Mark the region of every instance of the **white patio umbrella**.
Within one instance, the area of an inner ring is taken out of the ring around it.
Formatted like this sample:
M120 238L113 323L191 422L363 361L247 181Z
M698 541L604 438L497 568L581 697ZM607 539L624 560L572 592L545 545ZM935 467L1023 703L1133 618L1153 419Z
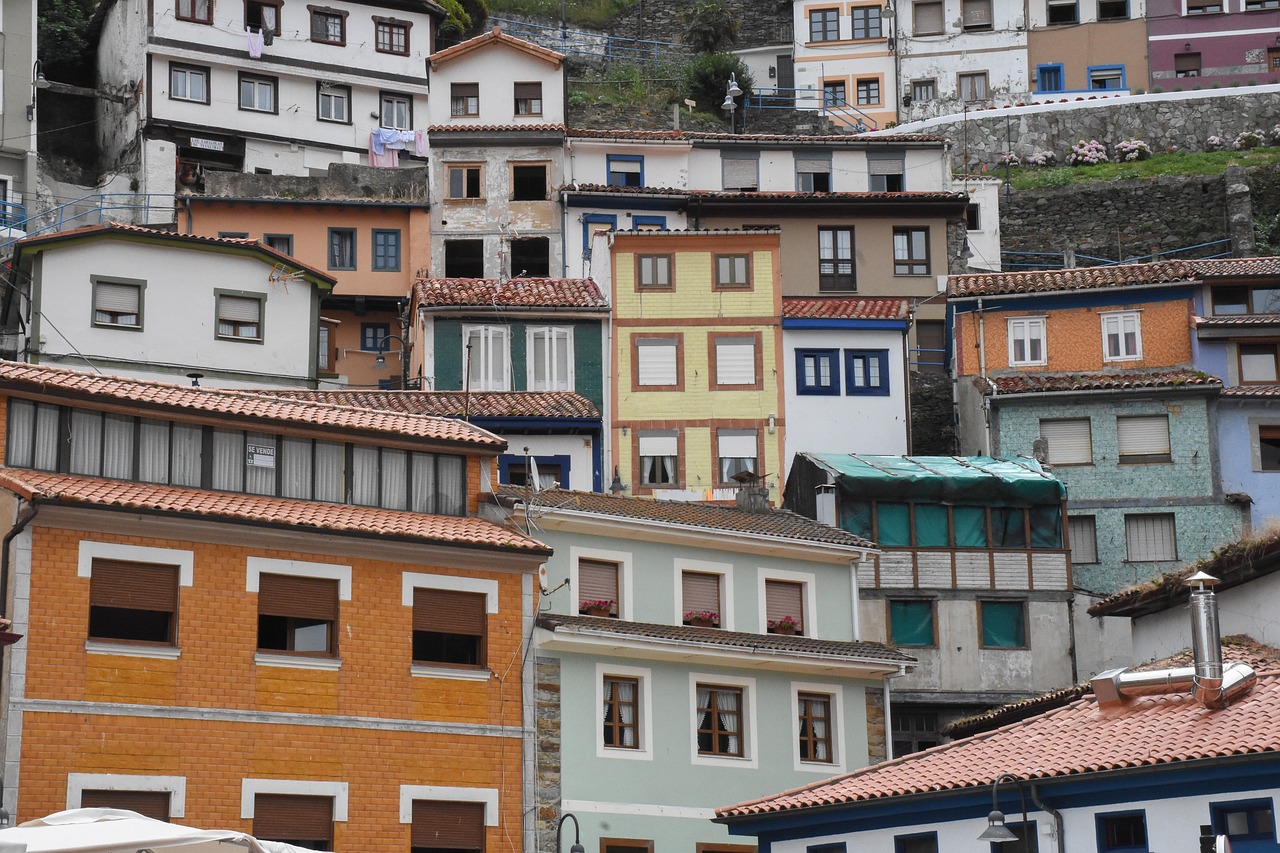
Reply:
M180 853L312 853L301 848L278 842L262 841L237 830L205 830L159 821L128 810L101 808L87 808L62 811L0 831L0 853L138 853L145 850L180 848Z

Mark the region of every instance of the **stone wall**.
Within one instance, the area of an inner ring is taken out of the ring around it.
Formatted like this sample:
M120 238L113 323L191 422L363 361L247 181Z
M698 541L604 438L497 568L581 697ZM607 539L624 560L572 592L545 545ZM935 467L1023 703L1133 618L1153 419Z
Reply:
M535 756L536 766L534 800L533 804L537 851L554 851L556 826L561 810L561 666L558 658L536 657L535 662Z
M868 687L864 691L865 697L867 728L868 757L871 764L887 759L887 727L886 723L883 691Z
M679 17L694 7L696 0L637 0L631 6L616 17L610 27L612 34L632 38L674 42L681 42L686 29ZM736 49L792 42L792 3L788 0L719 0L728 8L740 25Z

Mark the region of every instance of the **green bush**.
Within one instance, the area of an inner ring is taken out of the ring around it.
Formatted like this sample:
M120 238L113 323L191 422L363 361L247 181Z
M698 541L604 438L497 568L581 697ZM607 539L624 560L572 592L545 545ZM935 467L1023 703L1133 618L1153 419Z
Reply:
M713 114L720 114L730 76L734 76L744 95L738 99L738 109L742 108L753 87L753 78L741 58L731 54L711 53L697 56L685 67L683 75L683 96L697 101L697 111Z

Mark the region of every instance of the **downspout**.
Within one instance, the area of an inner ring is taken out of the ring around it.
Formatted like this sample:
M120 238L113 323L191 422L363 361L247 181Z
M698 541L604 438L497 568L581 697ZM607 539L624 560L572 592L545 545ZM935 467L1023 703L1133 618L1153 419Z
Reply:
M977 304L978 328L978 340L980 377L983 383L981 408L983 420L983 431L984 441L983 452L989 454L992 446L991 439L991 426L990 401L986 392L987 380L987 373L985 347L985 314L980 297Z
M912 451L913 434L912 430L913 422L913 413L910 390L909 391L911 372L911 332L914 326L917 305L912 301L909 308L906 328L903 333L902 341L903 345L903 358L904 376L907 381L903 383L905 390L904 395L906 446L906 451L909 455Z
M190 202L190 196L188 195L183 197L183 203L186 214L187 222L187 229L186 233L190 235L194 233L193 226L193 214Z
M0 607L8 613L10 546L13 539L22 532L38 513L40 505L33 500L28 503L26 508L19 515L14 524L0 542Z
M610 311L604 316L602 349L604 380L603 387L605 391L602 395L602 417L600 435L602 460L601 465L601 482L615 468L616 462L615 434L612 428L613 420L613 404L616 393L613 389L613 378L615 370L615 348L613 322L616 286L612 262L615 232L609 231L607 237L608 257L603 260L609 267L609 290L606 296L610 304Z
M860 553L850 561L851 598L852 630L852 639L855 643L861 640L860 621L860 598L857 569L865 555Z
M1034 781L1030 781L1029 785L1033 804L1039 809L1052 816L1054 821L1056 844L1058 853L1066 853L1066 849L1064 834L1064 824L1061 812L1045 804L1041 801Z

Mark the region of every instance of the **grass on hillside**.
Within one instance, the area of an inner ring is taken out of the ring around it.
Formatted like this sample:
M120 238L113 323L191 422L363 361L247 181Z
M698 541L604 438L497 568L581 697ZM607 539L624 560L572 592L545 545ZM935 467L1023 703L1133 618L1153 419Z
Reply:
M634 0L488 0L487 4L490 14L501 17L508 14L532 15L559 21L563 4L565 18L570 25L600 27L610 22L622 11L634 5Z
M1165 175L1217 175L1223 173L1229 165L1238 164L1247 167L1264 166L1280 161L1280 146L1239 151L1189 152L1158 153L1145 161L1111 163L1079 167L1063 166L1049 168L1027 167L1015 167L1010 170L1010 179L1015 189L1037 189L1103 181L1150 178ZM1003 177L1004 167L994 167L989 174Z

